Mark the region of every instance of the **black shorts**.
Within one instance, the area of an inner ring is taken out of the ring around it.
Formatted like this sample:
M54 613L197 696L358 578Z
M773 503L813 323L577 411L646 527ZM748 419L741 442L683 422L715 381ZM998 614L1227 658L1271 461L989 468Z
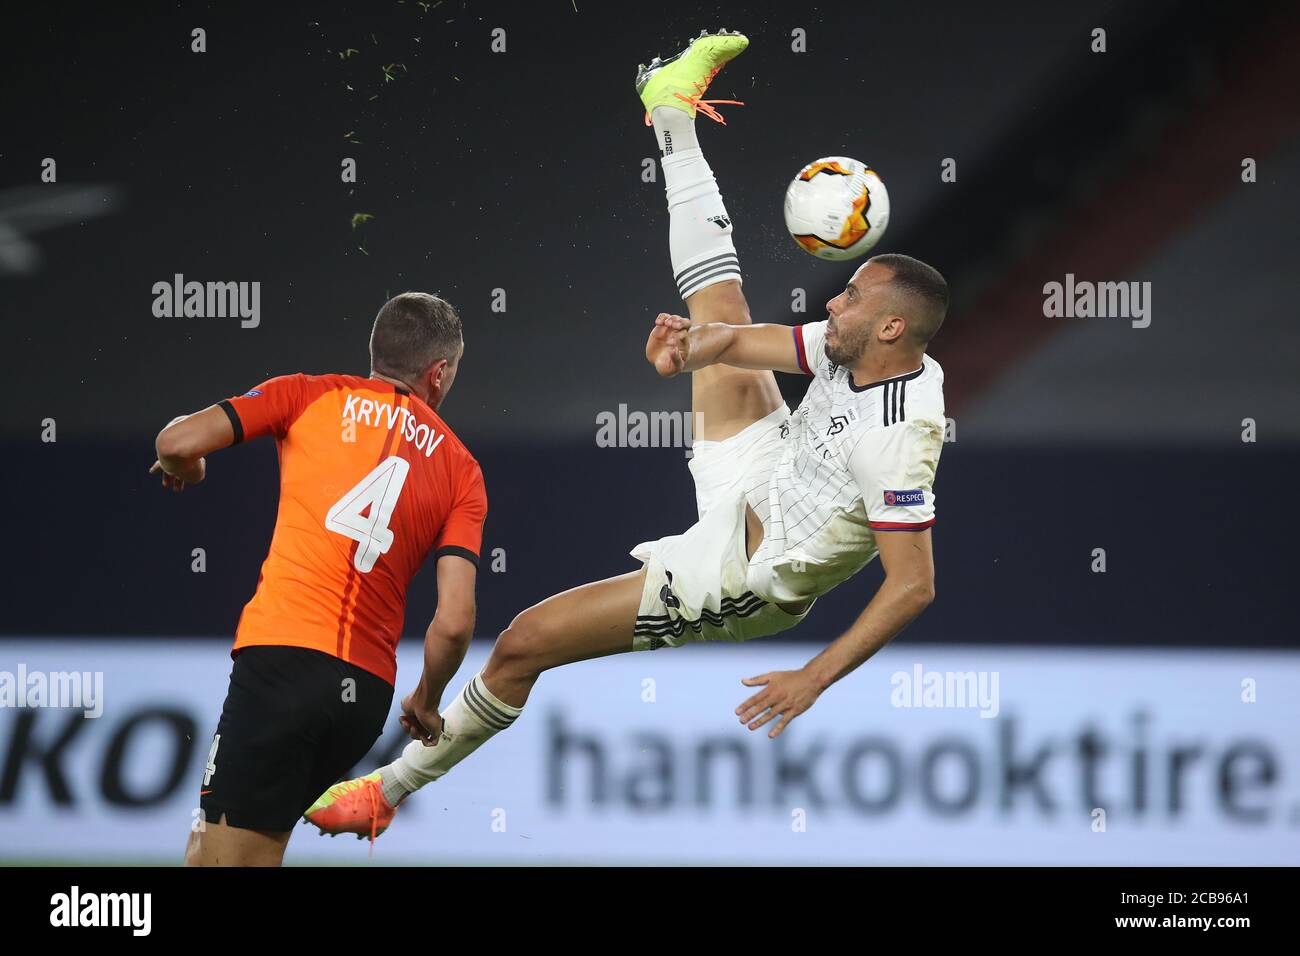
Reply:
M381 733L394 695L392 685L369 672L323 652L288 646L253 646L237 650L223 710L204 769L199 801L205 821L220 822L224 813L226 825L246 829L288 832L320 794L365 756Z

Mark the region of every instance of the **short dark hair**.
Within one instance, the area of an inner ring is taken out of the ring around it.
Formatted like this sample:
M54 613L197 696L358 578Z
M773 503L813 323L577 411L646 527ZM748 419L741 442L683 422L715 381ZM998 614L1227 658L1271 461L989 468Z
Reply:
M406 381L417 378L441 359L453 360L458 356L462 345L462 325L456 310L442 298L427 293L405 292L390 299L377 313L370 340L371 371Z
M919 305L917 311L909 317L909 330L918 344L925 345L936 334L943 322L950 302L950 294L947 282L937 269L913 257L895 253L874 256L870 261L889 267L893 274L889 284Z

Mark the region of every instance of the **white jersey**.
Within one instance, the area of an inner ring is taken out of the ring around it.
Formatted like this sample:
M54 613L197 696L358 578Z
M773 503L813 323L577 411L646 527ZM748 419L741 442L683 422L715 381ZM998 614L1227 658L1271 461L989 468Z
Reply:
M878 382L856 385L849 370L830 362L824 351L826 320L793 328L799 364L813 379L803 401L782 427L784 450L772 469L764 469L746 489L746 500L764 525L764 539L748 565L747 586L755 594L773 603L795 603L822 595L861 569L877 555L876 532L921 530L935 523L933 484L944 440L945 422L942 367L927 355L916 371Z

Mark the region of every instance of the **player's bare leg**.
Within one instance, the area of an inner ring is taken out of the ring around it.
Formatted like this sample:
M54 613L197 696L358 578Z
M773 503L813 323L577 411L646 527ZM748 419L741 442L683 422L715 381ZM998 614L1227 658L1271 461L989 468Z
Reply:
M495 697L513 707L522 708L537 678L545 671L562 665L630 651L633 647L633 632L646 572L639 570L571 589L546 599L518 615L499 637L481 676Z
M228 826L224 814L218 822L205 822L203 832L191 832L186 848L185 866L206 866L274 867L282 865L283 856L292 831L277 832L245 829Z
M538 676L550 668L633 650L635 622L644 586L645 571L639 570L568 590L545 600L518 615L499 637L487 662L442 712L443 733L433 748L413 739L396 761L374 773L331 787L305 814L324 833L382 834L393 818L397 804L409 794L440 777L518 717Z
M637 88L659 144L670 218L669 244L674 276L693 323L751 324L750 312L741 288L739 261L731 236L733 228L714 175L700 148L694 125L699 111L719 123L724 121L711 104L734 101L702 100L705 91L722 68L749 45L746 37L723 30L716 34L702 33L680 54L666 62L655 61L638 71ZM716 365L692 373L692 408L696 439L719 441L732 437L782 407L783 401L771 370L749 370ZM746 508L747 550L752 556L762 539L762 523L751 509Z
M669 244L674 276L693 323L751 324L749 309L741 288L739 262L732 239L732 225L713 174L699 145L694 124L699 111L719 122L723 120L711 104L731 101L701 99L721 69L749 45L746 37L723 30L714 35L703 31L684 51L667 61L655 60L638 71L637 88L659 144L670 218ZM779 408L783 401L772 372L715 366L692 373L693 419L701 431L694 437L718 441L730 437Z
M699 423L702 432L696 437L708 440L722 440L736 434L781 406L783 401L773 373L767 370L753 370L714 365L691 373L693 421ZM705 288L691 295L686 302L692 322L705 323L751 324L749 310L738 280L728 281Z

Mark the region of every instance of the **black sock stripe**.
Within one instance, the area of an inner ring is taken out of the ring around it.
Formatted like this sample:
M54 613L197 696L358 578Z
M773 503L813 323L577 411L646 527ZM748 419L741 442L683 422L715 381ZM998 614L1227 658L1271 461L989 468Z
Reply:
M675 277L679 286L688 285L704 274L713 271L724 268L739 269L739 260L735 255L726 257L721 261L708 263L688 270L679 276Z
M513 721L513 717L503 713L489 702L471 681L467 686L467 696L472 699L476 709L486 721L503 729L509 726Z
M508 723L512 723L519 714L512 714L504 710L486 697L484 691L475 686L473 692L482 705L489 709L489 711Z
M500 727L483 712L472 698L466 689L461 696L466 706L480 722L491 728L498 729L505 729Z
M704 269L724 259L729 259L738 263L738 254L733 251L714 256L691 265L676 273L674 277L679 284L691 274Z
M476 693L472 681L466 685L463 697L467 707L485 724L498 730L504 730L509 726L509 722L503 720L493 712L487 710Z
M684 297L704 286L711 280L721 277L731 277L740 278L741 273L737 265L726 265L714 271L690 280L679 287L679 291Z
M477 703L508 726L515 719L515 715L511 715L503 711L486 698L482 692L476 686L472 680L467 686Z

